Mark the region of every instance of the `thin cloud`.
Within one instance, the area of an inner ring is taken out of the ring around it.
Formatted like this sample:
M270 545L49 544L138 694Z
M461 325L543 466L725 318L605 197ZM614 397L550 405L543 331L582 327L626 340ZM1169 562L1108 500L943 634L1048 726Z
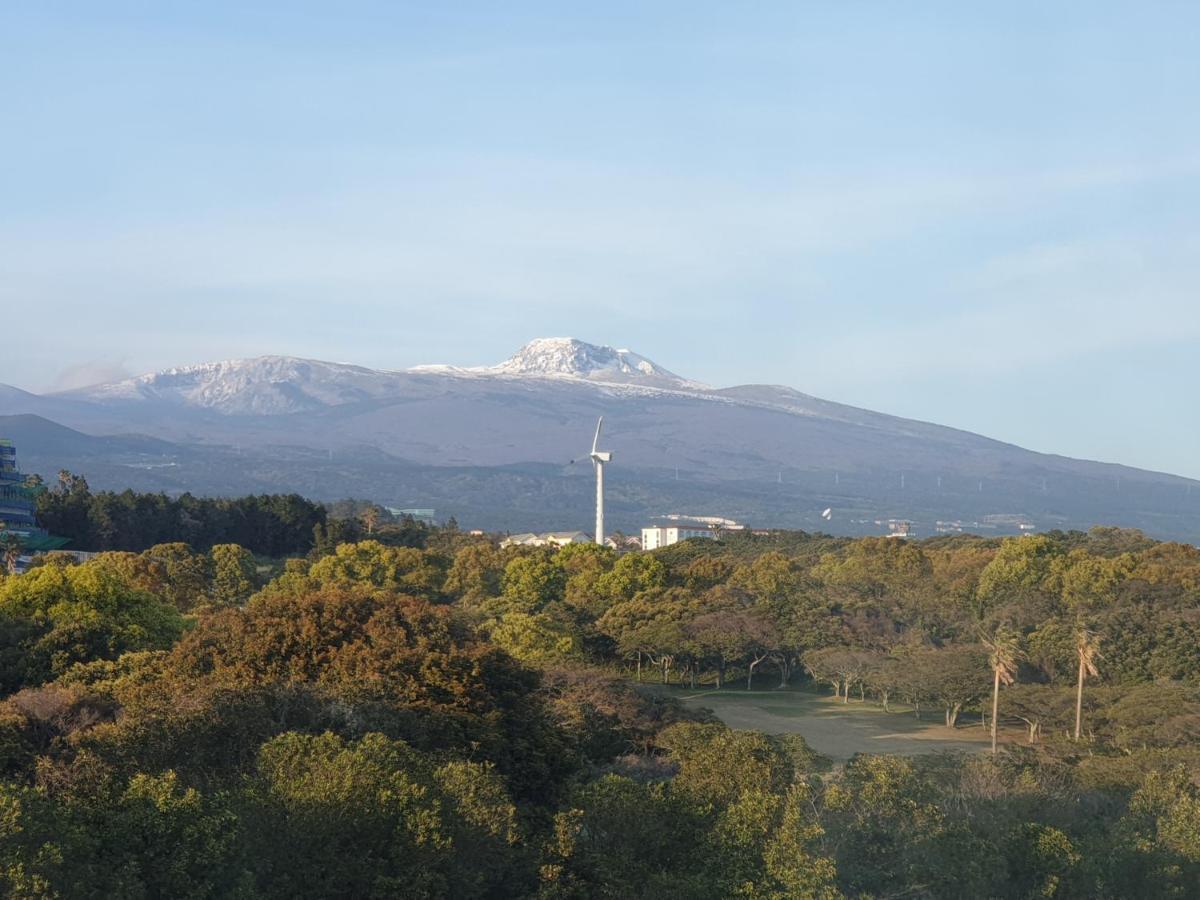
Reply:
M123 360L90 360L85 362L63 368L54 379L50 389L54 391L63 391L122 380L132 377L134 373L130 371Z

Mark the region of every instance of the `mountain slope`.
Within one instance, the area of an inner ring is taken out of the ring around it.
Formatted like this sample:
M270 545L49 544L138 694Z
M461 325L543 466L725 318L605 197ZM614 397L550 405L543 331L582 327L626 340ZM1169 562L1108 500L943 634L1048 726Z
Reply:
M0 394L0 412L35 412L86 432L151 435L211 461L191 476L175 471L164 489L229 493L235 480L333 498L356 493L399 505L438 505L486 527L576 527L585 522L590 467L569 464L587 451L596 416L606 415L606 445L616 453L610 473L617 527L634 528L648 516L682 510L732 515L763 524L869 533L881 530L876 519L911 518L928 534L939 520L981 530L1088 526L1095 523L1136 525L1164 537L1200 538L1200 485L1177 477L1106 464L1040 454L968 432L832 403L785 387L760 385L712 388L679 376L637 354L567 338L537 339L498 365L464 368L437 365L389 371L286 357L269 357L188 367L45 397ZM541 520L514 522L525 495L544 498L531 512ZM210 460L240 453L236 475ZM818 516L826 506L836 510L831 524Z

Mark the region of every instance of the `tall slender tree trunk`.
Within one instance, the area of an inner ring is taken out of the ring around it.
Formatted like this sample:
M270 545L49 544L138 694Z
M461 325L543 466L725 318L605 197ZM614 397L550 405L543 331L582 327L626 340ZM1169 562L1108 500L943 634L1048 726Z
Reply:
M997 752L997 726L998 704L998 698L1000 682L1000 671L998 667L994 673L993 701L992 710L991 737L991 749L994 756Z
M639 684L642 680L642 654L639 650L637 653L637 672L636 679Z
M758 663L755 661L751 661L748 668L746 690L748 691L752 690L752 679L754 670Z
M1075 717L1074 740L1078 742L1081 736L1082 700L1085 675L1085 662L1083 654L1080 652L1080 656L1077 685L1077 691Z

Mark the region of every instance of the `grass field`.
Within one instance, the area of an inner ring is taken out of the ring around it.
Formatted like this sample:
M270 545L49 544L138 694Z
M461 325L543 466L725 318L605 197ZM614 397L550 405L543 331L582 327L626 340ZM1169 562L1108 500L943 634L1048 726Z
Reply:
M951 750L977 752L990 747L990 735L977 723L952 729L943 726L941 709L931 709L918 721L910 711L886 713L876 704L852 700L848 705L835 701L832 696L796 689L757 689L749 691L729 686L720 691L660 685L653 689L680 700L688 706L708 708L729 727L761 731L772 734L800 733L813 749L837 761L843 761L860 752L914 755Z

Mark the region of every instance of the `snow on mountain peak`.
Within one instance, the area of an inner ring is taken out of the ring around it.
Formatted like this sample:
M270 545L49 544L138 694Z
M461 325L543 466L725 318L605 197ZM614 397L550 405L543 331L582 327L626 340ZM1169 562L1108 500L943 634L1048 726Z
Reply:
M624 383L633 382L660 385L683 386L697 386L643 357L626 349L591 344L571 337L556 338L538 338L531 341L502 363L482 370L490 373L523 376L554 376Z
M385 395L390 390L393 376L359 366L282 356L264 356L255 358L176 367L115 383L69 392L73 396L102 401L164 401L188 406L214 409L227 414L265 415L293 413Z
M681 378L632 351L591 344L571 338L535 338L501 365L480 367L422 366L400 371L382 371L346 364L282 356L268 356L172 368L118 382L64 392L65 397L110 403L155 403L206 409L233 415L284 415L313 411L340 405L385 400L405 395L413 389L412 376L443 376L474 379L545 378L587 382L603 389L615 384L633 390L697 390L705 387Z

